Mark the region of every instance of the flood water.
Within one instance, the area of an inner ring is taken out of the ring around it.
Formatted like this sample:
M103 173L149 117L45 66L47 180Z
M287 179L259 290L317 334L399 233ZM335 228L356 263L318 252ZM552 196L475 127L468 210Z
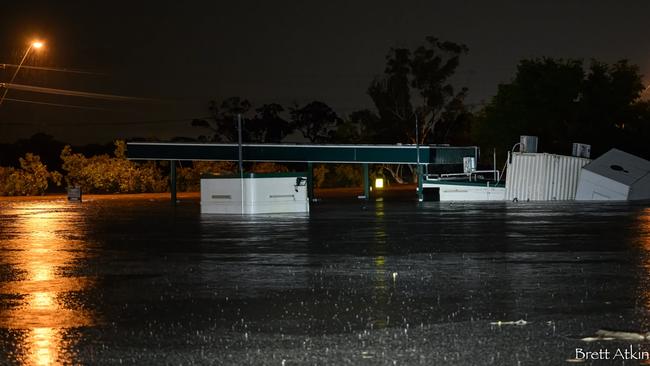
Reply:
M252 364L269 365L559 365L574 362L576 347L589 350L625 348L648 350L650 346L622 341L581 341L601 329L650 332L650 204L506 203L456 204L392 201L327 201L314 204L310 214L245 216L200 215L198 201L181 201L175 208L166 200L105 198L75 204L58 199L0 200L0 364L31 365L69 364L136 365ZM650 363L642 360L610 360L602 364L632 365ZM507 323L524 319L524 325Z

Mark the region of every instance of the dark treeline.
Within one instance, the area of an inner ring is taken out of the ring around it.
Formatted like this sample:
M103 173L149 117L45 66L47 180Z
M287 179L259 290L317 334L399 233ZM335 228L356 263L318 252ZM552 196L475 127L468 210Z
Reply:
M339 116L326 104L320 101L286 107L275 103L262 105L256 108L246 98L236 97L210 102L211 119L192 121L193 126L206 128L212 134L200 137L202 141L233 142L237 139L235 116L240 113L244 119L244 141L259 142L372 143L415 143L417 118L419 144L479 145L486 153L494 148L501 153L510 150L520 135L535 135L540 137L540 150L551 153L568 154L574 141L592 145L592 155L597 156L614 147L648 158L650 154L650 102L641 98L646 91L638 66L624 60L611 64L590 60L538 58L521 60L511 82L499 85L498 93L477 110L470 110L465 103L467 88L453 86L452 79L463 57L468 51L467 46L428 37L423 45L414 49L396 48L388 51L384 73L371 81L367 90L376 108L355 111L346 116Z
M203 127L212 133L208 136L202 136L200 140L218 142L237 142L236 117L240 113L245 121L244 140L252 142L279 142L284 141L322 143L416 143L416 118L419 126L418 142L424 144L469 142L468 127L472 116L463 102L469 91L465 88L456 89L450 82L459 65L461 57L467 53L467 46L428 37L423 45L413 50L399 48L390 50L386 58L386 66L383 74L371 81L367 91L375 106L374 110L358 110L345 117L340 116L324 102L314 101L301 106L296 104L287 107L274 103L253 107L251 102L241 97L231 97L220 102L214 100L209 103L210 119L193 120L192 126Z
M478 145L490 158L492 149L499 151L498 166L521 135L535 135L540 137L540 151L569 155L572 142L592 144L592 158L614 147L650 159L650 102L641 98L646 90L638 67L625 61L608 64L593 60L556 59L544 58L521 60L511 82L499 85L497 94L478 109L471 111L464 102L469 92L465 87L453 85L454 76L468 50L465 45L427 37L422 45L413 49L397 48L388 50L384 72L369 82L367 92L375 107L356 111L342 117L323 101L285 106L275 103L255 105L242 96L210 101L207 108L211 118L193 120L190 125L205 132L198 138L177 137L172 141L236 142L238 133L236 119L239 114L243 119L243 141L248 142L273 143L286 142L384 144L405 143L467 145ZM36 134L30 138L2 146L1 165L20 169L20 158L31 152L31 162L36 155L52 172L66 170L61 153L66 145L45 134ZM317 166L315 174L319 185L356 185L361 181L359 168L354 166ZM403 183L413 179L413 167L376 165L370 175L387 177L396 182ZM182 168L187 179L186 188L193 189L200 174L206 171L232 171L235 167L228 165L193 164ZM145 181L137 189L163 190L164 163L156 167L148 166ZM71 148L79 159L83 156L107 156L115 150L115 144L90 145ZM246 168L267 171L296 168L272 164L256 164ZM120 152L116 150L114 158L119 159ZM492 163L488 157L483 163Z
M497 95L475 115L472 129L475 140L484 148L495 148L499 151L507 151L521 134L540 136L540 150L554 153L567 154L571 152L571 143L580 142L592 145L592 157L596 157L614 147L650 159L650 146L647 142L650 137L650 103L640 98L646 90L638 67L624 60L609 65L592 59L587 66L582 60L560 60L544 58L520 61L514 81L499 86Z

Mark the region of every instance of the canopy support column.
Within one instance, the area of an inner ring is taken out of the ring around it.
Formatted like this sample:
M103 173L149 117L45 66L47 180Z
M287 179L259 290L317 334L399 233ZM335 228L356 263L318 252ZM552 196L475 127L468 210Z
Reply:
M368 201L370 197L369 182L369 164L364 162L363 167L363 176L364 194L364 198Z
M308 161L307 166L307 188L308 200L311 201L315 201L314 190L314 182L313 167L313 163Z
M176 173L176 161L174 160L170 160L170 184L171 200L172 204L176 205L177 199L177 194Z

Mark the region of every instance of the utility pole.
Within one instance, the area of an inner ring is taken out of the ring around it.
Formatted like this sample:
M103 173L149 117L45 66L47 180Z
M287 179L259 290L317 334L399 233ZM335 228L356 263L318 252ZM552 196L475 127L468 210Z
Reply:
M416 150L416 161L417 163L416 167L418 184L417 193L418 201L421 202L423 201L423 184L422 182L423 178L421 166L420 161L419 127L419 123L417 113L415 115L415 128Z
M242 155L243 151L242 144L242 123L241 114L237 114L238 134L238 153L240 178L241 176L243 179L243 159Z
M242 132L242 122L241 113L237 113L238 137L238 159L240 178L241 202L241 214L244 214L244 182L243 163Z

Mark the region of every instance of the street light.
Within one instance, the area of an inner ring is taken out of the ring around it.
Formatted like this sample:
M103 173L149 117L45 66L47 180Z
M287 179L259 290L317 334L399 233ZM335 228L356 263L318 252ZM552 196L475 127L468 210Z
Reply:
M12 77L9 84L13 83L19 71L27 57L32 49L41 49L44 45L43 41L35 40L30 43L30 44L21 60ZM8 92L8 88L7 85L4 85L4 90L2 95L0 98L0 106L1 106Z

